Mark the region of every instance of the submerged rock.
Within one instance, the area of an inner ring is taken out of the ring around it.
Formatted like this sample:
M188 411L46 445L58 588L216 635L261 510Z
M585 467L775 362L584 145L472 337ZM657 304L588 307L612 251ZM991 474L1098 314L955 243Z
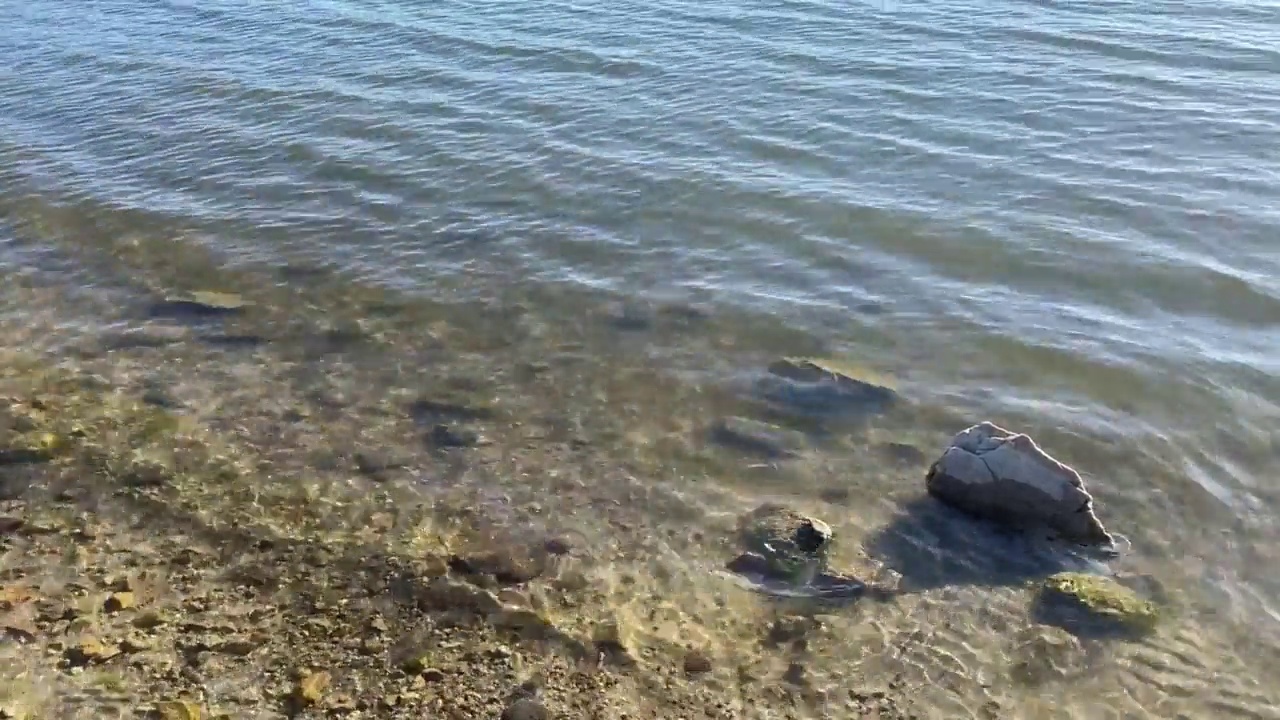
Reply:
M724 417L713 424L710 431L712 440L722 445L769 458L778 459L795 457L806 446L805 435L796 431L788 430L768 423L741 417Z
M1034 626L1019 633L1015 638L1015 645L1012 652L1011 679L1026 685L1039 685L1049 682L1063 680L1076 673L1080 672L1086 660L1086 654L1080 640L1061 628L1041 626Z
M834 361L811 358L784 358L771 364L768 369L770 375L761 379L757 385L757 392L764 400L777 407L804 414L822 416L856 415L883 412L895 404L900 396L890 388L858 376L865 374Z
M927 492L947 504L979 517L1020 526L1048 526L1064 539L1090 545L1113 545L1113 539L1094 513L1092 499L1078 473L1047 454L1027 435L1014 433L986 421L958 433L951 444L931 467L926 478Z
M239 314L252 305L238 294L210 291L197 291L166 297L152 305L150 314L154 317L163 317L179 319L188 318L216 317Z
M1044 623L1057 626L1078 635L1144 635L1154 631L1160 616L1157 606L1152 602L1139 596L1137 592L1108 577L1076 572L1062 572L1047 578L1040 587L1034 614Z

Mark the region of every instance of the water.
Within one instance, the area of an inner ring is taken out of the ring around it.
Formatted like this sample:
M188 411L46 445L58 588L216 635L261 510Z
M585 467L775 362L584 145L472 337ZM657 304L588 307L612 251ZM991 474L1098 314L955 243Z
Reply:
M136 303L147 293L221 285L299 311L376 325L402 354L326 356L306 370L311 381L349 382L348 392L391 392L428 357L489 382L525 418L557 416L555 432L590 435L591 460L542 449L521 461L569 476L599 471L601 491L627 518L613 524L548 509L616 563L663 569L661 588L710 642L735 642L733 633L716 623L716 546L654 539L649 556L610 556L627 530L667 528L672 506L711 529L766 496L783 498L828 520L876 563L929 588L885 609L836 616L834 638L814 652L815 666L904 674L928 688L926 711L937 717L976 716L993 697L1013 717L1277 717L1275 688L1266 685L1280 663L1280 5L1245 2L0 2L0 238L8 277L9 341L66 350L113 328L140 322ZM1133 544L1117 569L1154 578L1183 599L1177 626L1145 645L1111 648L1101 671L1071 681L1055 710L1038 690L1004 686L1022 591L921 567L944 546L907 553L876 541L923 489L922 467L895 465L869 449L896 438L934 455L952 433L983 417L1035 432L1053 451L1085 470L1104 518ZM856 429L843 428L782 470L703 447L695 431L718 413L740 410L738 386L778 354L839 355L891 379L914 409ZM214 387L276 376L287 353L219 346L194 366L210 374L163 379L208 404ZM132 378L155 363L126 353L101 370ZM531 388L518 363L549 363L543 383ZM710 483L683 484L690 467L710 467ZM831 485L845 483L852 500L832 503ZM519 490L489 487L514 508Z

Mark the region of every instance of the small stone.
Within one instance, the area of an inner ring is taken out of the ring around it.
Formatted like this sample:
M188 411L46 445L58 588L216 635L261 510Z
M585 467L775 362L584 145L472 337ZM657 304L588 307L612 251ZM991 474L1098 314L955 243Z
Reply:
M921 465L925 463L927 458L923 451L911 444L900 442L886 442L879 447L880 452L892 461L906 465Z
M299 679L293 693L295 699L302 705L315 705L320 702L331 681L331 675L325 671L305 671Z
M308 635L325 636L332 634L334 627L333 622L327 618L323 617L309 617L303 623L303 628Z
M249 655L260 646L260 643L251 638L233 638L224 642L217 648L220 652L235 656L243 657Z
M169 616L161 611L153 610L141 612L133 621L133 625L137 628L147 630L157 628L170 622Z
M592 639L596 650L612 661L624 665L630 665L634 663L634 658L631 653L634 643L629 627L615 621L601 623L594 628Z
M801 686L808 684L807 668L801 662L791 662L784 673L783 680L791 684Z
M110 594L104 603L104 609L111 614L135 607L137 603L136 595L131 591L123 591Z
M125 637L120 646L123 651L127 653L133 653L145 651L150 649L155 645L148 637L134 631Z
M0 611L8 611L21 604L27 603L35 598L34 594L27 588L19 586L8 586L4 587L0 587Z
M427 584L419 600L424 609L451 611L467 611L482 615L490 614L502 610L502 604L493 593L470 584L453 580L443 577L437 577Z
M519 547L494 552L471 555L451 555L448 561L449 568L458 573L470 577L489 576L500 585L516 585L526 583L542 575L547 569L546 557L541 553L523 552Z
M819 627L819 623L816 619L809 617L794 616L780 618L774 621L770 626L767 636L767 640L770 644L777 645L794 642L802 640Z
M514 701L506 707L501 716L501 720L549 720L550 714L546 707L536 700L525 698Z
M480 436L475 432L465 428L456 429L444 424L435 424L430 431L429 440L432 445L438 448L462 448L476 446L480 441Z
M21 627L15 624L7 624L0 627L0 638L9 639L23 645L29 644L35 642L36 638L35 628L29 625L25 627Z
M166 409L176 409L182 406L181 402L177 400L165 390L159 387L152 387L145 390L141 397L142 401L147 404Z
M155 708L160 720L200 720L202 716L202 709L197 703L186 700L160 702Z
M363 450L355 452L353 457L357 470L362 474L377 479L384 479L389 471L407 468L407 462L393 457L385 453L374 450Z
M439 669L433 668L426 668L421 672L421 676L426 682L431 683L440 682L445 679L445 673Z
M348 695L339 695L332 697L328 703L328 708L333 712L342 714L352 712L359 708L356 700Z
M567 539L559 537L553 537L546 540L544 544L544 548L547 553L556 556L562 556L569 555L572 550L572 545Z
M108 589L114 592L124 592L136 590L134 579L127 575L122 575L112 578L108 583Z
M711 658L704 652L697 650L691 650L685 655L684 662L684 669L687 674L702 674L712 671L713 665Z
M104 662L114 657L120 653L120 649L113 644L105 643L95 638L91 638L82 641L66 650L65 655L68 664L73 667L77 667Z

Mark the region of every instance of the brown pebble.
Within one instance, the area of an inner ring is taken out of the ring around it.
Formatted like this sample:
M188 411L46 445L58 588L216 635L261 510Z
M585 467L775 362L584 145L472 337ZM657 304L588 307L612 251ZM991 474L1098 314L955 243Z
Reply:
M294 698L303 705L314 705L320 702L331 681L329 673L324 671L314 672L309 671L301 676L294 691Z
M104 662L120 653L119 648L113 644L108 644L96 639L87 639L68 649L65 654L68 663L73 666L82 666L94 663Z
M138 632L132 632L123 640L120 647L125 653L133 653L145 651L151 649L153 645L152 641Z
M193 702L184 700L160 702L156 707L156 713L161 720L200 720L202 713L200 706Z
M445 679L445 673L439 669L433 668L427 668L422 672L421 677L427 682L439 682Z
M108 596L104 603L104 609L108 612L113 613L132 608L136 606L137 602L135 594L130 591L114 592Z
M546 540L544 544L544 549L552 555L562 556L570 554L572 547L568 540L560 537L554 537Z
M713 667L711 658L705 653L699 650L691 650L686 655L684 659L684 669L686 673L693 674L700 674L710 672Z
M170 619L164 614L157 611L147 611L135 618L133 622L134 626L143 629L153 629L161 626L167 623Z

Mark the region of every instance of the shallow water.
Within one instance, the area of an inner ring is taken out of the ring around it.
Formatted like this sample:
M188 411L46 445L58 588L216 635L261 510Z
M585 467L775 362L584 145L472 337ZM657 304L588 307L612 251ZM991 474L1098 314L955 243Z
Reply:
M543 3L324 3L298 7L236 2L0 3L0 219L7 344L40 348L137 388L158 385L211 426L256 428L281 467L348 469L316 458L368 442L412 456L403 484L429 494L463 493L509 531L555 526L591 548L603 606L638 618L655 645L693 637L726 655L756 646L774 606L722 575L737 514L766 499L783 500L830 522L848 566L911 590L891 602L821 608L827 629L804 650L815 688L842 674L912 683L928 716L1021 717L1275 717L1280 638L1280 522L1279 346L1280 8L1252 3ZM1176 617L1154 640L1089 647L1081 672L1029 686L1007 680L1031 621L1024 583L1044 569L993 554L984 533L921 502L925 465L957 430L985 418L1028 431L1086 475L1104 520L1132 546L1110 570L1146 577L1174 599ZM891 382L908 402L872 417L801 422L807 445L785 462L710 443L706 431L720 415L768 416L747 388L782 353L839 357ZM242 322L205 324L151 349L103 340L146 323L156 294L207 289L239 292L263 309ZM472 422L490 443L461 453L423 456L407 399L459 395L496 401L502 413ZM768 678L786 653L758 649ZM300 425L281 418L305 404L316 414Z

